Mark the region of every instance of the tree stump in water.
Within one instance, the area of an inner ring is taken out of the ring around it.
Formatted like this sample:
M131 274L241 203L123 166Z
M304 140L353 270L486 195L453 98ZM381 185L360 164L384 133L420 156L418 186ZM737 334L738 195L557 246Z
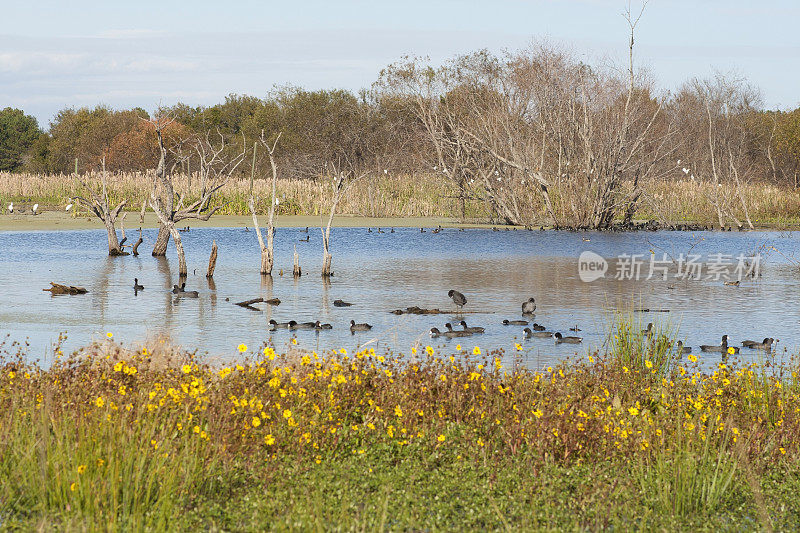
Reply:
M71 295L84 294L88 293L88 290L82 287L73 286L58 284L59 283L50 282L51 286L50 288L42 289L44 291L49 292L53 295Z
M218 252L218 247L215 240L213 240L211 253L206 278L212 278L214 273Z
M296 245L295 244L294 251L294 255L293 276L295 277L299 277L302 275L301 268L299 264L299 256L296 249Z

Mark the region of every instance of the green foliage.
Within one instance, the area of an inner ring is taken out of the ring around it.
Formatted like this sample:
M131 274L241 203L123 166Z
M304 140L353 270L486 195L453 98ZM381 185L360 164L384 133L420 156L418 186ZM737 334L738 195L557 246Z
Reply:
M679 424L672 446L654 455L635 464L633 468L634 474L644 496L652 502L653 508L658 514L684 516L713 513L726 502L734 486L734 482L738 467L738 461L731 450L729 432L709 435L702 440L687 437Z
M34 144L41 133L35 118L24 114L22 110L7 107L0 112L0 171L11 171L19 169L23 164L27 153Z

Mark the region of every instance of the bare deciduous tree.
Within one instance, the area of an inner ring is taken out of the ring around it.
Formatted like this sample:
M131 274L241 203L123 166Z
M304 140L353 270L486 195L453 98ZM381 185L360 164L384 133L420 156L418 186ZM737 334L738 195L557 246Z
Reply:
M363 172L356 176L354 170L346 171L342 171L339 165L330 165L330 170L332 185L332 192L330 213L326 224L321 228L323 247L323 262L321 274L323 278L327 278L333 275L332 266L332 256L330 252L330 231L333 219L339 202L345 196L352 185L369 175L368 171Z
M260 141L267 150L269 158L272 174L272 192L267 229L267 242L265 244L258 221L255 206L255 199L253 193L253 182L255 167L256 145L253 146L254 154L250 182L250 194L248 202L248 206L252 216L254 227L258 240L261 252L261 275L270 275L274 264L274 217L277 204L276 190L277 184L277 167L275 159L275 150L281 135L279 132L273 143L269 143L262 132Z
M77 196L72 199L78 202L94 213L103 223L107 231L109 256L114 256L129 255L122 248L117 236L115 226L116 221L120 213L128 201L123 199L114 209L110 208L106 182L107 178L105 166L105 157L102 158L102 171L100 176L101 186L101 192L96 192L75 172L74 177L77 182L89 193L89 197Z
M221 134L217 145L212 141L210 133L194 142L194 148L200 159L200 171L199 196L190 204L184 206L184 194L177 195L171 179L172 173L167 170L166 159L167 151L164 145L162 133L163 128L172 121L171 116L157 115L152 121L156 130L160 153L159 162L156 170L150 195L149 204L156 214L161 225L156 245L153 252L155 256L163 255L170 236L174 240L179 259L179 276L187 275L187 269L183 247L176 223L186 219L209 220L223 205L212 206L213 195L230 180L233 172L244 159L244 152L227 160L223 155L225 141Z

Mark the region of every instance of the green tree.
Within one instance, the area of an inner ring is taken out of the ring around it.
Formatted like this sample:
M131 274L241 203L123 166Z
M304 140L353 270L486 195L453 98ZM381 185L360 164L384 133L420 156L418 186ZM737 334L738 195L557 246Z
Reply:
M41 133L37 121L34 117L25 114L22 110L8 107L0 111L0 171L12 171L21 167L29 150Z

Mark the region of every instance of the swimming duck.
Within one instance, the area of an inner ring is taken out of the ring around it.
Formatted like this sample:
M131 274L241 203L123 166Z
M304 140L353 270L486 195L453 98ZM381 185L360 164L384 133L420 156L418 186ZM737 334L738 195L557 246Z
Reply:
M525 320L513 320L503 319L502 324L507 326L510 325L522 325L527 326L529 321Z
M291 329L291 323L295 321L283 322L278 322L273 319L270 319L269 322L270 326L270 330L275 330L281 328L286 328Z
M575 336L569 336L565 337L559 332L555 332L555 343L557 344L564 343L577 344L582 342L582 338Z
M462 325L464 331L466 331L472 333L484 333L485 329L485 328L481 327L477 327L475 326L471 327L467 326L466 322L464 320L460 321L460 325Z
M701 351L706 352L715 352L719 353L726 352L728 347L728 336L723 334L722 339L722 343L719 345L700 345Z
M676 347L678 353L681 354L688 354L692 351L691 347L685 346L684 347L682 341L678 340Z
M536 331L545 331L545 326L540 325L536 323L534 323L532 327L533 330Z
M641 331L642 334L648 336L651 334L653 326L653 324L651 321L649 324L648 322L647 328Z
M348 307L353 305L354 304L350 303L344 301L340 299L336 299L335 301L334 299L333 305L336 307Z
M373 326L366 323L361 323L357 324L354 320L351 320L350 328L351 332L360 331L366 331L371 330Z
M321 324L319 320L315 322L315 326L314 326L316 330L328 330L332 329L332 325L328 323Z
M522 315L530 315L534 313L536 309L535 299L532 297L526 301L522 303Z
M144 286L139 284L138 282L138 278L134 278L134 285L133 287L135 291L139 291L144 289Z
M774 340L773 338L766 338L760 343L755 341L747 340L743 341L742 344L744 347L752 349L760 349L770 351Z
M533 337L542 338L552 337L554 333L546 331L532 331L530 327L523 328L523 338L529 338Z

